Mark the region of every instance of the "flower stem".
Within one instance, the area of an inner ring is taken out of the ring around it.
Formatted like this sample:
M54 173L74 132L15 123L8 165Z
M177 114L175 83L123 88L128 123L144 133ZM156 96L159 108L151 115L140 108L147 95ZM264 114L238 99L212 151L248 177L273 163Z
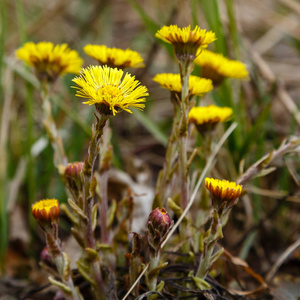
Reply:
M62 252L61 243L58 237L58 224L51 224L54 228L54 233L46 232L45 231L47 247L51 258L55 265L60 276L61 281L68 287L71 292L71 294L63 292L66 298L67 299L79 300L83 298L82 297L79 291L75 288L71 273L68 255Z
M155 254L151 254L150 258L149 273L153 270L159 266L160 260L160 249L159 251L154 253ZM156 291L157 279L157 275L152 275L150 279L149 277L148 285L149 291ZM153 295L149 295L148 298L148 300L149 300L153 299Z
M83 187L83 206L84 212L87 218L85 229L85 241L86 247L91 249L96 250L96 244L94 234L92 213L94 204L94 197L96 186L93 175L94 165L100 149L99 148L101 138L103 134L103 129L109 117L105 117L101 116L99 119L96 115L97 121L92 127L92 135L88 151L88 155L84 163L81 175L82 179ZM100 300L105 299L104 287L102 279L99 261L98 257L93 257L90 263L90 268L91 274L95 283L93 286L96 298Z
M199 266L197 271L196 276L204 280L206 277L211 268L213 263L215 260L212 259L214 249L217 242L217 241L223 237L222 228L222 220L223 216L218 214L217 210L215 209L214 208L213 218L212 216L210 228L206 234L208 235L204 242L204 248L200 259Z
M167 192L172 176L174 169L174 163L178 155L176 139L176 129L177 129L180 117L180 104L178 95L174 93L171 93L171 100L174 106L174 118L172 126L171 135L170 135L167 143L166 150L165 160L163 168L160 172L158 181L157 181L155 198L153 204L152 209L155 209L157 207L161 208L161 207L165 206L165 202L168 197Z
M57 168L61 165L67 166L67 157L66 157L61 137L59 135L53 118L50 99L49 98L49 88L47 83L44 83L42 87L41 97L43 102L43 121L50 141L54 150L54 163Z
M102 244L111 244L111 240L110 233L107 228L108 203L108 174L111 164L112 155L113 151L111 143L111 137L112 133L108 121L106 125L103 129L103 133L101 141L100 160L100 167L99 171L100 175L100 196L101 200L100 213L100 219L101 239Z
M192 65L189 60L183 60L179 62L182 88L181 101L180 105L181 105L180 117L178 130L178 134L179 168L180 190L180 204L183 211L187 207L189 196L189 178L188 173L189 170L187 156L188 127L188 120L189 98L189 77L192 69ZM182 226L180 228L180 233L181 239L185 240L188 235L188 230L187 223L182 223ZM187 241L183 246L183 252L188 254L190 247Z
M182 88L181 101L181 112L179 124L179 168L180 176L181 198L181 207L183 210L187 206L189 194L189 179L188 175L187 152L188 125L189 94L189 80L191 69L189 61L184 60L179 62L181 79Z

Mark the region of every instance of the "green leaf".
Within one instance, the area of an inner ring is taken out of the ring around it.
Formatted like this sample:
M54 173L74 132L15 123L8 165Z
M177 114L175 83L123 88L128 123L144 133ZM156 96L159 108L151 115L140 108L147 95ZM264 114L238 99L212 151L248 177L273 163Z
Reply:
M83 211L72 199L68 198L68 202L73 211L77 214L83 219L86 221L87 220L87 216L85 215Z
M166 262L153 269L149 272L148 276L149 280L150 280L155 277L157 277L161 269L167 266L168 264L168 262Z
M216 261L218 260L220 256L224 253L224 248L221 248L220 250L215 253L215 254L211 256L210 261L210 265L211 265Z
M70 295L72 295L72 292L70 288L65 284L59 281L58 281L51 277L48 277L48 279L50 282L52 284L56 286L62 290L66 293Z
M206 282L206 281L198 277L192 277L192 278L194 282L198 289L199 288L201 290L207 290L211 289L211 288L210 284Z
M112 226L113 220L114 220L117 208L117 205L116 200L113 200L110 207L108 211L107 224L107 228L110 228Z
M98 205L97 203L93 206L92 211L92 227L93 231L95 231L97 224L97 211Z
M160 283L156 286L156 290L157 292L161 292L163 289L165 285L165 282L164 281L160 281Z

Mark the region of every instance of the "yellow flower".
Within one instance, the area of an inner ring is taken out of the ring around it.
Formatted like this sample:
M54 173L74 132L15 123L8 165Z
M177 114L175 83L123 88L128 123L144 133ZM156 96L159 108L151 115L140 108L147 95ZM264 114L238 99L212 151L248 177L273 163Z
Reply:
M135 107L142 110L144 107L145 98L148 94L147 88L139 84L141 83L128 73L123 77L124 72L116 68L112 68L105 66L92 66L81 70L79 77L76 77L72 80L80 87L74 87L78 89L76 95L87 99L89 100L83 103L91 105L95 104L96 109L100 114L109 115L113 114L114 115L121 109L131 113L128 106Z
M79 57L77 52L68 48L67 44L63 44L54 46L54 44L50 42L41 42L36 44L32 42L28 42L22 47L16 50L16 56L24 61L29 65L34 67L38 78L43 81L54 82L58 77L67 73L71 73L78 74L81 68L83 60Z
M171 25L169 26L164 26L154 35L158 38L168 43L171 43L174 47L176 55L179 60L188 58L188 57L192 60L194 59L198 48L206 48L208 44L216 40L215 35L212 31L207 32L205 29L201 29L197 25L194 30L191 31L190 25L184 28L180 28L176 25Z
M206 178L205 181L205 185L206 187L209 191L211 195L213 206L218 209L221 205L227 204L227 208L230 208L236 204L239 196L241 195L242 190L242 186L235 183L236 182L231 182L224 180L220 180L212 178Z
M209 131L213 131L218 123L227 121L231 116L233 112L232 108L226 107L220 107L213 105L208 106L198 107L193 107L190 111L188 115L189 121L190 123L194 123L198 131L202 134L204 134Z
M45 199L33 204L32 209L32 213L35 219L40 222L48 222L52 221L57 220L60 212L60 209L58 200L54 199Z
M91 57L96 60L97 60L100 65L106 65L110 67L116 67L122 69L128 67L135 68L139 68L144 67L143 59L138 52L127 49L125 50L117 48L109 48L104 45L89 45L84 46L84 51Z
M180 74L163 73L161 74L157 74L153 79L153 81L157 82L159 84L164 88L169 90L172 92L181 93L182 89ZM190 75L189 80L189 96L200 95L201 95L210 91L213 89L213 85L211 80ZM179 97L182 95L178 95Z
M229 59L220 54L215 53L207 50L202 50L202 52L199 51L199 55L195 58L194 63L202 67L202 77L208 78L213 80L214 84L218 84L222 82L224 78L247 79L249 75L246 66L241 62Z
M197 107L193 107L190 111L188 116L189 118L189 122L194 123L200 125L207 123L218 123L226 121L229 119L233 112L232 108L226 107L219 107L214 105L210 105L210 106Z

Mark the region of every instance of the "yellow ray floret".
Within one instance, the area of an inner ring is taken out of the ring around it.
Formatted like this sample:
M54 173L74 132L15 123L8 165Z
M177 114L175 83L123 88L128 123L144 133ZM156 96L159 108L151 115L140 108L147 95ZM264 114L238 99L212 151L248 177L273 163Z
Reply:
M233 204L234 200L238 198L241 194L242 190L242 186L237 184L234 182L230 182L226 180L220 180L212 178L206 178L205 180L205 184L206 188L210 191L211 195L214 200L229 201Z
M16 50L16 56L35 68L38 74L47 73L51 78L55 79L55 77L68 73L78 74L81 68L82 62L83 62L76 51L69 48L67 44L63 44L54 46L54 44L50 42L41 42L36 44L32 42L28 42L22 47Z
M112 68L105 66L92 66L81 70L80 75L72 80L78 85L76 95L87 99L89 100L83 103L91 105L96 104L103 104L109 107L113 115L121 109L131 113L128 107L134 107L140 109L144 108L145 97L149 95L146 87L139 84L141 83L128 73L123 77L124 72L116 68Z
M159 84L164 88L170 90L170 91L179 93L183 90L182 89L180 74L164 73L160 74L157 74L153 79L153 81L157 82ZM191 75L189 78L189 95L201 95L210 91L213 89L213 85L211 80Z
M58 218L60 210L59 204L58 200L54 199L44 199L32 205L32 213L35 218L39 221L44 221L49 222L47 221L52 221Z
M184 28L180 28L176 25L171 25L169 26L164 26L154 35L158 38L166 42L174 45L181 44L187 44L196 45L199 47L207 47L208 44L216 40L215 34L211 31L207 32L205 29L201 29L197 25L194 30L191 31L190 25Z
M197 107L193 107L190 111L188 116L190 124L191 123L195 123L196 125L200 125L209 123L213 124L223 122L228 120L231 116L233 112L232 108L226 107L219 107L214 105L210 105L210 106Z
M204 49L198 54L194 61L194 63L202 67L204 72L217 73L214 75L220 76L224 78L229 77L227 78L247 79L249 75L246 66L242 62L229 59L220 54L215 53ZM206 78L211 78L209 77L202 75Z
M106 65L112 67L122 68L122 69L127 67L138 68L144 67L143 59L138 52L128 49L125 50L117 48L109 48L104 45L89 45L84 46L84 51L91 57L99 62L100 65Z

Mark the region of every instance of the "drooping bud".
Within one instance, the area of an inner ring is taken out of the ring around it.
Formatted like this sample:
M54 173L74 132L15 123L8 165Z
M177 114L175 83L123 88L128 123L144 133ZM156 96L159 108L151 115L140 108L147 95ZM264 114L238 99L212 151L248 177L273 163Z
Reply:
M150 251L158 252L162 243L166 239L167 235L171 228L173 224L169 215L164 208L158 209L160 208L157 208L151 212L148 218L147 226L148 228L147 236L149 247L150 245Z
M226 206L226 208L230 208L237 204L238 199L241 194L242 190L242 186L237 184L234 182L230 182L225 180L221 180L210 178L206 178L205 181L205 185L206 187L210 192L212 200L212 204L216 210L217 209Z
M83 190L82 189L81 179L80 174L82 170L84 163L82 162L72 162L74 163L69 163L66 167L64 173L64 175L67 181L68 187L78 195L79 191Z

